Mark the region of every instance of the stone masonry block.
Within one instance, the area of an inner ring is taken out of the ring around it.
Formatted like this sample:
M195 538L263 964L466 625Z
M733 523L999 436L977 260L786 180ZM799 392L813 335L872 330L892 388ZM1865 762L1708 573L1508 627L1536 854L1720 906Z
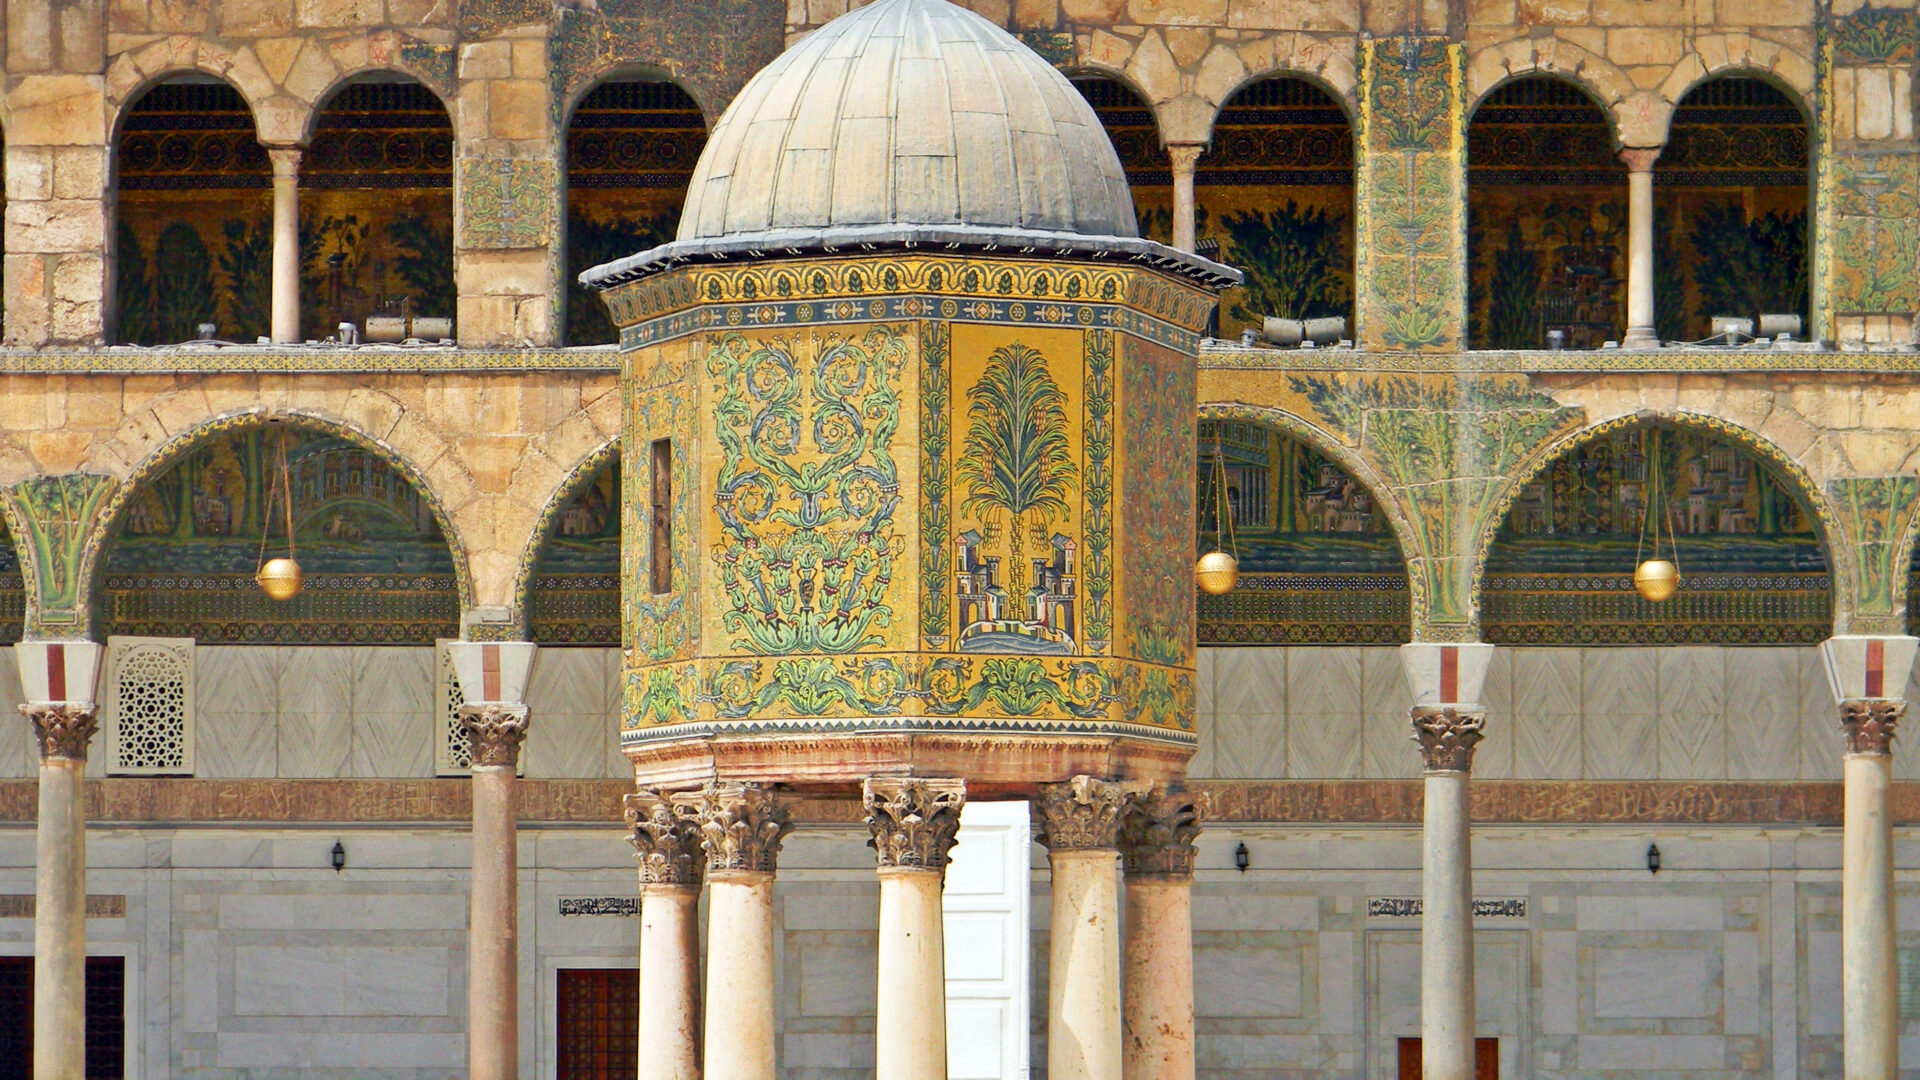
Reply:
M7 130L7 146L44 145L104 145L106 141L103 78L96 76L66 75L31 75L21 79L7 98L11 115Z

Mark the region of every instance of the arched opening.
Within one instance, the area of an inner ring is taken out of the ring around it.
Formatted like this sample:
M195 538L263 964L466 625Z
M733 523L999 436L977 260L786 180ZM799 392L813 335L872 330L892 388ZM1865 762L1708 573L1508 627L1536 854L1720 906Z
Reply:
M692 174L707 139L704 117L694 100L674 82L619 79L603 82L587 93L574 110L567 130L567 284L566 343L573 346L614 343L617 333L599 296L579 284L577 277L585 269L673 240Z
M351 322L363 328L371 315L451 320L456 312L453 267L453 131L444 105L429 89L412 79L391 73L365 75L336 89L317 114L310 147L303 156L300 170L301 324L304 337L320 340L336 334L340 323ZM437 338L449 323L406 328L407 336Z
M99 604L102 634L195 638L203 644L277 643L427 645L458 634L460 606L452 553L429 500L385 455L327 430L295 422L230 428L209 434L133 490L104 557ZM283 479L292 493L293 545L306 579L301 593L287 602L269 599L252 578L260 559L286 554L285 503L271 492ZM287 454L283 475L280 456L283 435Z
M158 83L127 108L117 141L115 174L118 206L115 268L118 340L141 345L171 344L203 337L201 327L211 325L216 339L251 342L268 333L271 310L271 165L257 138L251 110L237 89L208 75L183 75Z
M1220 337L1236 337L1243 329L1259 329L1265 316L1303 319L1339 316L1353 326L1353 139L1347 115L1330 95L1313 83L1296 77L1273 77L1246 85L1226 102L1215 121L1210 150L1199 159L1196 175L1196 236L1217 240L1221 259L1246 273L1245 283L1221 297Z
M1134 201L1141 236L1170 244L1172 237L1172 181L1169 159L1161 141L1152 109L1134 90L1113 78L1096 74L1074 74L1071 81L1091 105L1116 150Z
M1491 92L1476 109L1468 129L1469 335L1474 349L1530 349L1547 347L1550 333L1558 332L1565 348L1592 349L1624 337L1628 211L1626 166L1616 157L1607 116L1579 87L1553 76L1533 75L1511 81Z
M551 534L539 554L529 584L527 601L531 638L542 645L614 645L620 642L620 463L617 455L582 484L555 516Z
M1797 314L1804 320L1808 312L1810 144L1807 121L1799 105L1772 84L1753 76L1727 75L1704 81L1681 99L1674 112L1668 140L1655 166L1656 318L1663 340L1698 340L1708 337L1714 316L1755 318L1763 314Z
M1199 550L1211 550L1220 531L1220 505L1228 507L1241 573L1234 591L1223 596L1200 595L1197 620L1199 645L1394 644L1410 641L1410 594L1405 562L1387 517L1373 496L1350 472L1312 447L1273 426L1253 419L1204 416L1199 425L1197 521Z
M1833 628L1830 572L1815 518L1798 486L1777 465L1719 432L1663 423L1610 426L1561 454L1520 489L1488 553L1482 595L1482 639L1497 644L1582 645L1707 644L1738 645L1812 644L1825 639ZM1653 557L1651 514L1659 516L1661 558L1667 556L1666 530L1671 529L1681 579L1678 594L1657 605L1639 597L1630 579L1639 560Z

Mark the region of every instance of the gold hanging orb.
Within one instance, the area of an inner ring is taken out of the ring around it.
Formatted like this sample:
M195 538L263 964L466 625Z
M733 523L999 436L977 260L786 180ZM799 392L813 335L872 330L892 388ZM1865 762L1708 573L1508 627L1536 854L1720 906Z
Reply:
M303 573L298 563L293 558L275 558L262 565L256 573L255 580L270 598L277 601L289 600L301 591L303 580Z
M1227 552L1217 550L1201 556L1196 565L1196 579L1200 588L1211 595L1224 595L1232 591L1237 583L1238 573L1237 560Z
M1671 598L1677 590L1679 579L1677 568L1672 562L1661 559L1650 559L1640 563L1634 572L1633 579L1636 590L1647 601L1655 603L1663 602Z

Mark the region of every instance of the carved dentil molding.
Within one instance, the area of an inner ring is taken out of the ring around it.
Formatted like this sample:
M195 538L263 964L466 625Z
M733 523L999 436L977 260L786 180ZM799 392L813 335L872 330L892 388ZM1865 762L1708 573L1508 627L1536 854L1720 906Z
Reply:
M866 821L873 835L868 844L876 850L878 867L944 872L957 836L965 794L964 779L874 778L863 783L863 799L867 812Z
M635 848L641 884L700 885L704 864L700 825L690 807L655 791L644 789L625 796L623 815L630 828L629 842Z
M1431 772L1471 772L1474 746L1482 740L1485 723L1485 712L1460 710L1457 706L1415 706L1411 711L1412 739L1419 744L1424 760L1424 770Z
M770 790L758 784L712 783L699 792L673 797L676 808L685 807L697 823L709 873L731 871L775 872L782 840L793 829L788 810L779 804Z
M1052 851L1116 848L1122 815L1129 799L1145 791L1150 785L1144 781L1107 781L1080 774L1063 783L1041 784L1032 803L1039 817L1037 839Z
M496 703L460 706L458 715L468 740L471 761L474 766L517 767L518 755L527 733L528 710L525 705Z
M1204 796L1191 793L1182 788L1161 788L1141 795L1129 801L1122 817L1118 841L1126 873L1130 877L1191 877L1197 854L1193 841L1201 831L1200 821L1206 809Z
M1855 699L1843 702L1841 723L1845 732L1848 753L1887 755L1891 753L1891 744L1900 721L1905 717L1906 701L1894 699Z
M90 703L29 703L18 706L30 721L42 761L61 758L79 761L86 761L90 741L97 729L97 709Z

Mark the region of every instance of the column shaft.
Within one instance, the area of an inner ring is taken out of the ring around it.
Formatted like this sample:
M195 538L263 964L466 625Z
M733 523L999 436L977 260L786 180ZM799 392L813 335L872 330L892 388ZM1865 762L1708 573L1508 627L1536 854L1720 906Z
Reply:
M708 991L706 995L705 1052L706 1080L776 1080L772 872L745 870L710 870L708 974Z
M298 147L273 147L268 150L273 172L273 224L271 268L271 340L276 343L294 343L302 340L300 328L299 281L300 262L298 174L301 152Z
M515 765L476 766L472 777L473 843L469 953L469 1020L470 1074L473 1080L515 1080L518 1058L517 840L514 801Z
M1191 1080L1195 1077L1191 877L1136 877L1130 874L1126 883L1126 944L1122 1080Z
M1845 701L1841 710L1849 748L1843 760L1844 806L1842 880L1842 954L1843 1066L1845 1080L1896 1080L1899 1032L1893 847L1889 806L1892 737L1906 707L1902 701L1882 699Z
M631 841L637 852L642 903L638 981L638 1080L701 1080L698 906L704 862L698 824L689 813L656 791L642 790L626 797L624 817L632 828Z
M40 759L36 840L36 876L33 1074L34 1080L82 1080L85 1074L86 843L83 798L85 759L55 756Z
M1116 851L1109 848L1053 850L1049 955L1049 1006L1048 1073L1050 1080L1109 1080L1121 1074L1121 984Z
M1475 1009L1473 963L1472 888L1467 773L1463 771L1429 772L1424 779L1422 963L1422 1080L1475 1080Z
M879 869L880 891L877 1010L876 1015L876 1076L906 1080L947 1080L947 1063L942 902L942 875L936 870L894 867Z
M1205 147L1198 144L1172 144L1167 147L1171 168L1173 192L1172 221L1172 246L1183 251L1194 252L1197 242L1197 207L1195 184L1198 157L1204 152Z
M1654 190L1654 163L1659 149L1629 149L1620 154L1629 167L1628 190L1629 200L1627 330L1622 343L1625 348L1658 348L1660 343L1655 323Z

